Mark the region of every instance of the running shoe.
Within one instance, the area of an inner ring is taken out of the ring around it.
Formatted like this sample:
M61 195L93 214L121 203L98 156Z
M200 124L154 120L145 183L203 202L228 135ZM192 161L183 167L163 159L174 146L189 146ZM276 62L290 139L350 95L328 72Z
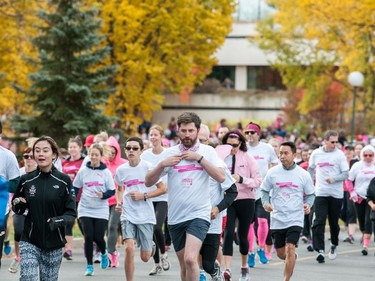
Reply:
M83 275L88 276L93 276L94 274L94 270L93 265L87 265L85 274Z
M64 252L63 257L68 260L72 260L72 250L68 250Z
M217 268L216 272L212 275L211 276L211 280L214 281L224 281L224 277L222 272L220 268L221 267L217 267ZM201 279L199 280L201 281ZM204 280L206 280L205 278Z
M310 239L307 246L307 250L310 252L313 252L314 250L312 245L312 241Z
M12 249L10 243L10 241L4 241L4 246L3 251L5 255L9 255L10 254Z
M306 236L302 236L301 239L305 244L308 242L308 238Z
M206 277L205 272L203 269L200 269L199 281L206 281Z
M96 263L100 263L101 261L101 254L100 252L96 252L95 250L93 258L95 264Z
M320 250L316 258L317 262L319 263L323 263L325 262L324 251L322 250Z
M155 254L156 250L156 245L154 241L152 241L152 247L151 256L152 258Z
M270 261L273 259L272 254L271 252L266 251L265 254L269 262Z
M255 254L256 253L252 252L248 254L248 259L247 263L248 261L248 266L251 268L255 267Z
M160 265L154 265L154 267L152 269L149 273L150 276L153 276L161 273L163 269L162 268Z
M167 253L166 253L162 255L161 258L161 265L164 271L168 271L170 268L170 262L168 261L168 257Z
M331 245L331 246L328 256L329 259L332 260L336 259L337 255L337 246L335 245Z
M241 271L239 281L250 281L249 268L241 268Z
M260 262L263 264L267 264L268 262L268 260L265 254L265 253L264 249L261 249L261 248L257 250L257 253L259 257Z
M227 281L232 281L231 275L231 271L230 269L226 269L223 274L224 276L224 280Z
M105 254L101 254L101 268L103 269L107 269L109 267L109 263L108 254L107 251Z
M368 255L368 251L367 247L363 247L362 252L361 250L362 255L367 256Z
M115 268L119 266L119 257L120 255L118 251L114 251L111 255L111 259L110 260L112 269L113 268Z
M11 273L17 273L19 268L20 261L20 257L15 257L11 263L8 270Z

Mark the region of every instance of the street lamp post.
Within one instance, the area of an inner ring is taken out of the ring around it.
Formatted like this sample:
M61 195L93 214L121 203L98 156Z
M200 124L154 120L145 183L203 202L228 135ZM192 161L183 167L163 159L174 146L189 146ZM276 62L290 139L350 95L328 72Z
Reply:
M351 142L353 145L354 141L355 121L355 117L356 99L356 91L358 87L362 86L364 79L363 73L356 71L349 73L348 79L349 83L353 86L353 104L352 111L351 130Z

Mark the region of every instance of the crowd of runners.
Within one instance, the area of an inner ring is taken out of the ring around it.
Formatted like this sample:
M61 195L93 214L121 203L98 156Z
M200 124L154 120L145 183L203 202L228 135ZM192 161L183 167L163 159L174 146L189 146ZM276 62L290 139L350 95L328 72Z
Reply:
M295 250L298 243L316 254L317 264L336 259L339 245L340 219L344 221L346 232L341 242L353 243L356 231L362 232L360 255L367 255L375 220L375 149L367 139L350 144L341 132L330 130L319 136L312 125L304 138L297 129L288 134L277 119L273 127L263 128L253 121L242 127L241 122L231 128L223 118L212 131L194 112L185 112L173 119L165 129L154 123L140 129L140 134L128 138L121 144L119 139L104 132L87 136L83 143L79 137L72 137L67 144L67 150L59 149L52 137L29 138L20 165L13 153L4 147L0 147L0 176L10 194L6 210L5 223L0 230L0 262L2 254L15 256L7 269L11 273L20 273L21 280L57 280L62 258L74 262L73 233L75 222L84 239L84 253L88 265L81 271L85 276L100 275L93 265L100 262L100 268L123 267L126 280L133 281L136 265L134 256L136 247L140 248L140 258L144 263L153 260L149 275L160 276L171 267L167 251L173 246L179 261L180 276L182 281L232 280L232 271L240 272L240 281L250 280L251 270L257 263L266 264L277 257L285 261L284 281L290 280L298 257ZM330 231L330 244L326 245L324 236L327 218ZM239 250L241 264L232 263L236 246ZM12 226L14 237L9 235Z

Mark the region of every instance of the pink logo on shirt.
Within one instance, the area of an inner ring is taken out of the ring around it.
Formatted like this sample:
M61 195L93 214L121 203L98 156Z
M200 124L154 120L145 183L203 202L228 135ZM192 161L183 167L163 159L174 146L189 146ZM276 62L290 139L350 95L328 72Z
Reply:
M375 171L363 171L363 174L375 174Z
M291 182L280 182L275 184L280 188L288 188L286 187L298 188L298 185L296 185Z
M195 166L195 164L190 164L188 165L178 165L177 167L177 165L173 167L173 169L178 171L180 173L192 171L197 170L202 170L204 169L200 166Z
M124 182L124 186L129 187L133 186L134 185L144 184L144 181L140 181L139 179L135 179L128 181Z
M318 163L318 166L321 167L328 167L326 166L330 167L333 167L334 165L335 164L331 164L328 162L321 162L323 163Z
M99 186L103 186L105 185L97 181L92 181L94 182L87 182L84 184L88 187Z
M255 156L253 156L255 160L261 160L266 159L264 157L257 155Z

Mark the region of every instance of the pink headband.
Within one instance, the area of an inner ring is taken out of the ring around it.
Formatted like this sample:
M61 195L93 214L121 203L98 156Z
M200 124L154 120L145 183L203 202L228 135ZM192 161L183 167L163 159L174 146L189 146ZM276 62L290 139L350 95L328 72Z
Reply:
M246 127L246 131L252 130L256 131L259 136L260 134L260 126L256 125L258 124L253 123L249 123Z
M234 133L230 133L228 137L236 138L240 138L239 137L238 135Z

